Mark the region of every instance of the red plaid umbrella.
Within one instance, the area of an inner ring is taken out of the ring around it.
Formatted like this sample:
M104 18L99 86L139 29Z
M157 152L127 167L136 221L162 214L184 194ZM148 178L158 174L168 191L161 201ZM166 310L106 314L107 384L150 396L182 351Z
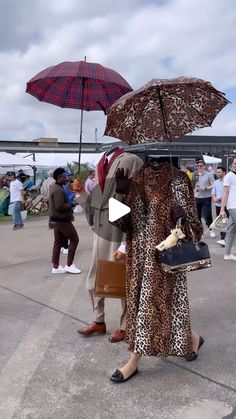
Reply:
M32 78L27 84L26 92L36 97L38 100L56 105L63 108L68 108L81 109L80 139L79 156L79 169L80 167L80 162L82 135L83 110L92 111L103 110L105 114L107 110L115 101L128 92L132 91L131 87L122 76L113 70L96 63L89 63L85 61L78 61L76 62L63 62L57 65L45 69Z

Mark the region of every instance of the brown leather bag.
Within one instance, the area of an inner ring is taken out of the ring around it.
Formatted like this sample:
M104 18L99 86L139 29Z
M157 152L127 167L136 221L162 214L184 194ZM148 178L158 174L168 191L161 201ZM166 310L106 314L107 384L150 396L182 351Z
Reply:
M96 276L95 289L95 296L110 298L124 298L126 295L126 263L122 261L122 262L118 261L116 262L104 260L99 260L98 267Z

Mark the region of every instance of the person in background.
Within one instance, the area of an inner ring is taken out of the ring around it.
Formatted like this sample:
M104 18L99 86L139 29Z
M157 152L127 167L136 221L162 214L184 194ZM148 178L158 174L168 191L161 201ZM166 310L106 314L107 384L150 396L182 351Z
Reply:
M229 218L227 228L226 240L224 260L231 260L236 261L236 255L233 255L231 252L234 241L236 237L236 156L234 156L232 164L231 171L225 175L223 185L224 185L222 203L220 213L222 217L227 217L226 208L227 208L229 214Z
M10 172L10 201L13 205L13 209L12 214L14 224L13 229L14 230L18 230L24 227L23 220L22 222L21 209L22 205L24 202L24 191L23 187L22 182L17 179L15 172Z
M23 185L25 191L27 191L31 189L34 185L34 184L30 176L31 175L27 175Z
M94 223L94 212L92 207L91 206L92 191L93 191L95 184L95 171L93 170L89 170L87 180L86 178L85 185L85 191L87 195L87 197L85 205L85 212L88 223L91 229L93 229Z
M9 172L7 172L7 174L2 176L0 180L0 190L2 190L2 200L0 204L0 213L5 214L3 215L8 216L8 212L10 201L10 181Z
M220 166L218 167L217 168L216 174L218 178L218 179L214 181L212 191L212 199L215 205L216 215L217 216L220 214L222 198L223 194L223 181L226 174L226 170L224 167ZM225 237L226 233L224 232L220 232L220 240L217 241L217 243L224 247L225 247Z
M55 183L55 179L53 177L53 170L49 170L47 174L48 174L48 176L43 182L40 189L40 193L47 199L47 203L49 199L49 193L51 185L52 185ZM49 218L48 228L51 229L54 227L52 225Z
M49 170L48 173L48 177L44 180L40 189L41 194L48 199L49 197L49 189L51 185L55 183L55 181L53 177L53 170Z
M186 169L186 173L192 183L193 176L192 171L192 170L190 166L187 166Z
M73 182L72 178L73 174L70 169L65 169L65 171L67 182L63 187L64 190L66 195L69 202L73 203L75 199L74 192L73 194L72 187ZM68 252L69 244L68 239L65 235L62 240L62 244L61 251L63 254L68 254Z
M217 175L215 173L214 167L211 165L209 165L207 169L209 172L213 174L215 180L217 180Z
M27 176L21 168L18 172L18 173L17 177L19 181L23 184L27 178Z
M74 199L73 182L73 174L71 170L69 169L65 169L66 179L67 177L67 183L63 187L66 192L68 196L69 200L73 201Z
M79 175L78 174L74 180L73 185L73 191L75 194L80 193L84 191L83 185L82 183Z
M76 202L69 202L65 193L63 187L67 182L66 174L64 168L57 168L52 175L56 182L50 187L49 196L49 209L50 221L54 226L54 243L52 257L52 264L53 262L52 273L54 274L58 273L59 274L66 273L77 274L81 273L81 270L77 268L73 262L76 250L79 240L77 232L72 222L73 220L73 208L76 204ZM67 263L64 268L59 265L60 253L64 236L70 241L68 252Z
M89 195L90 195L95 185L95 171L93 170L89 170L88 176L85 182L85 192Z
M207 171L205 165L204 161L201 157L196 160L197 169L197 173L195 176L194 182L195 184L194 193L197 209L199 221L201 222L202 216L205 219L207 227L209 228L213 221L212 217L211 196L213 184L215 180L213 174ZM210 237L213 238L216 236L214 231L210 229Z

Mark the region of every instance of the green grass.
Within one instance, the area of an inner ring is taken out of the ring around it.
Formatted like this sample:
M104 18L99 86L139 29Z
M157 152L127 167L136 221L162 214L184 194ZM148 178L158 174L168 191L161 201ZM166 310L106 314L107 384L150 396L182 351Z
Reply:
M0 222L9 221L13 218L10 216L5 216L1 214L0 215Z

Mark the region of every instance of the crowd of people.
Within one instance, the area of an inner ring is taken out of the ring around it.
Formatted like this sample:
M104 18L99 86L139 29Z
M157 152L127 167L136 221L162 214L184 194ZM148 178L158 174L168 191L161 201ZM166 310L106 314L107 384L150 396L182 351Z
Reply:
M125 340L131 352L130 359L110 377L111 381L118 383L124 382L137 374L140 361L143 356L156 356L165 357L171 355L184 357L188 361L195 360L204 341L200 334L191 329L186 274L165 272L155 250L156 245L166 238L180 220L183 233L186 238L198 243L208 231L211 238L216 237L213 227L213 219L218 215L227 220L227 231L221 231L218 244L225 248L224 261L236 261L236 255L231 253L236 234L236 155L232 160L232 165L229 172L222 166L218 166L214 173L207 168L202 158L196 159L195 171L187 173L173 166L170 158L157 158L145 163L137 156L126 152L120 147L116 147L103 155L96 168L89 172L84 187L87 201L85 206L89 225L93 227L94 233L91 262L87 278L86 287L90 296L93 319L92 323L77 330L80 335L87 336L106 333L105 312L105 298L95 295L95 282L99 260L113 260L126 259L126 298L121 298L121 313L119 327L107 338L113 343ZM54 232L54 242L52 254L52 274L78 274L82 271L74 265L74 258L79 239L75 226L73 225L74 211L78 203L77 197L81 195L81 186L78 177L74 181L70 169L58 168L48 174L48 178L42 183L41 192L48 200L49 208L49 226ZM9 178L10 201L14 206L13 213L14 229L23 227L20 211L24 188L21 182L14 173L10 173ZM109 200L112 196L129 206L132 212L113 223L108 222ZM63 268L60 264L60 251L67 253L67 263ZM203 218L207 227L204 234Z
M236 179L235 175L236 169L236 158L234 157L232 161L232 165L230 170L227 174L226 168L222 166L218 166L215 172L211 169L207 169L203 159L200 158L196 160L196 171L192 178L193 185L198 217L200 221L204 219L211 238L215 238L216 236L215 231L211 227L213 221L213 217L221 215L224 218L228 218L227 227L227 236L226 233L226 228L220 232L220 239L216 241L220 246L225 248L224 260L236 260L236 256L231 253L233 243L236 236L236 220L235 216L236 200Z

